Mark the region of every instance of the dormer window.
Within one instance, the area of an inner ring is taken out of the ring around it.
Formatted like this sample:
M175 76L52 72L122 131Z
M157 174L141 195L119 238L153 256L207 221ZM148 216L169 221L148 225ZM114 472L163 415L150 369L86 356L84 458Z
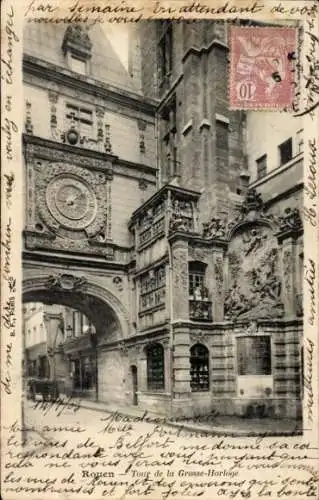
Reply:
M92 54L91 55L92 44L88 34L88 28L78 23L72 23L66 29L62 44L62 50L67 60L71 70L81 74L85 74L87 67L87 61L91 58Z
M86 62L78 58L71 54L70 55L69 62L70 68L72 71L85 75L86 73Z

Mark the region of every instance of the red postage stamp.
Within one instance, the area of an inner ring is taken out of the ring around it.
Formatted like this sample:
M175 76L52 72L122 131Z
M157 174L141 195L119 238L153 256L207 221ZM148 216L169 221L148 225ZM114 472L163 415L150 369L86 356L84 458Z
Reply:
M297 39L296 28L286 27L243 27L231 26L230 31L230 58L231 56L229 89L230 105L231 109L277 109L291 108L294 96L294 73L293 73Z

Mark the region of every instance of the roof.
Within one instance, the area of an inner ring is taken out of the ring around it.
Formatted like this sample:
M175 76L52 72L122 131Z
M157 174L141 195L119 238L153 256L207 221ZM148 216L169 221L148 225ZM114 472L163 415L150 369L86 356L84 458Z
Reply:
M98 23L89 28L89 36L92 43L92 56L89 64L90 70L88 76L101 81L135 93L140 93L129 73L122 63L102 28ZM62 49L62 45L65 32L68 26L67 24L56 24L40 22L29 22L25 24L23 36L24 36L23 48L25 54L30 55L54 64L61 67L70 69Z

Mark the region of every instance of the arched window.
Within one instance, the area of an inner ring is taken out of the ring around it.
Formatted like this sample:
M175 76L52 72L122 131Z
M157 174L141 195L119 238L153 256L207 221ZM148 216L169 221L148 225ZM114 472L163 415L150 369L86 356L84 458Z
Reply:
M191 366L190 370L191 380L191 389L193 392L204 391L209 391L209 351L204 345L200 344L196 344L190 348L190 362Z
M147 385L149 390L160 390L164 389L164 350L162 345L158 343L155 343L148 346L146 350L147 358Z

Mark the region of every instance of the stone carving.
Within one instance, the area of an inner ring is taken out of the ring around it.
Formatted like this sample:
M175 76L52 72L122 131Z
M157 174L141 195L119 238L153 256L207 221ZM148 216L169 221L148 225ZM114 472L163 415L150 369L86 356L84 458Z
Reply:
M26 133L31 134L33 134L33 128L31 114L31 102L27 101L26 102L26 114L25 129Z
M38 212L42 220L49 229L56 233L60 230L59 224L50 211L47 204L48 190L48 186L51 186L53 181L60 179L64 176L72 177L74 182L85 183L94 194L97 207L94 218L91 219L85 230L87 237L92 237L99 233L105 225L107 217L106 177L104 173L100 171L93 171L72 165L57 163L52 163L49 168L45 168L45 165L40 164L35 166L36 174L36 184L37 204ZM68 234L72 237L72 231Z
M188 290L188 272L187 253L187 249L181 248L176 248L173 254L173 272L174 286L175 290L184 290L184 291Z
M263 202L260 194L256 192L255 188L248 191L245 199L239 211L235 217L230 221L228 221L227 226L228 237L230 237L235 227L240 225L244 223L253 223L256 221L264 222L266 226L272 227L278 223L277 218L272 214L265 214Z
M252 321L246 329L245 332L246 333L249 335L253 335L258 333L259 331L259 329L257 321Z
M233 283L226 296L224 306L225 319L239 319L252 318L279 317L283 315L283 305L281 299L281 281L277 273L278 263L278 252L276 248L272 248L264 257L260 262L260 267L254 267L250 270L246 272L244 278L245 288L236 281Z
M285 209L285 213L284 215L280 217L279 222L280 231L282 232L291 230L294 231L298 230L303 227L302 226L302 221L299 210L297 208L291 209L292 208L287 208Z
M113 278L113 283L115 284L119 291L122 291L123 289L123 281L121 277L119 276L117 276Z
M284 311L281 296L282 289L277 244L276 240L269 225L260 225L258 216L258 221L239 226L229 243L228 256L228 290L225 297L224 306L225 319L237 320L274 317L281 317ZM260 207L260 198L251 197L248 204L255 209Z
M230 251L228 254L228 261L231 280L232 281L237 280L241 267L241 259L239 255L237 253Z
M249 310L248 300L242 292L241 294L240 288L238 284L236 280L228 292L225 298L224 307L224 314L226 319L230 319L237 318L242 313Z
M215 278L216 286L216 290L219 296L223 293L224 276L223 275L223 260L221 257L217 256L215 260L214 267Z
M241 208L241 212L246 215L251 212L258 212L258 213L262 212L263 206L263 202L261 196L261 194L257 192L255 188L251 188L253 189L248 190L244 201Z
M145 191L147 189L148 185L147 181L142 177L139 180L139 189L142 189L140 190Z
M210 222L206 223L203 224L203 237L206 238L224 238L226 234L227 224L225 220L221 220L220 218L215 218L215 217L210 220Z
M292 264L292 255L291 250L285 250L283 254L283 272L284 278L285 290L289 295L291 292L291 284Z
M105 124L105 135L104 148L106 153L111 154L112 154L112 148L110 132L110 126L109 124Z
M138 122L138 128L140 131L144 131L146 130L147 122L145 120L139 119Z
M264 234L263 227L258 227L260 228L253 228L244 233L243 234L242 238L244 245L244 251L246 256L253 252L255 252L263 246L264 242L264 241L267 237L267 234Z
M128 353L128 348L124 342L125 341L121 341L118 345L118 347L120 351L123 355L127 355Z
M189 260L195 260L204 262L207 258L207 253L203 248L199 247L189 247Z
M53 162L51 161L62 163L77 165L92 170L96 169L103 173L109 179L113 178L112 164L110 161L100 160L96 158L88 157L75 151L64 151L59 148L52 150L52 146L42 146L31 144L26 144L26 154L28 161L33 161L39 158Z
M97 142L102 143L103 143L104 138L103 127L103 121L100 119L98 119L97 124Z
M68 50L75 53L82 58L89 59L91 56L92 43L88 34L88 28L81 24L77 23L71 23L66 29L63 40L62 45L62 49L65 54Z
M177 231L192 232L194 231L193 210L192 205L190 201L186 201L175 199L173 202L172 206L170 219L169 226L170 231Z
M191 319L207 321L212 319L211 312L211 302L207 302L207 295L206 296L206 301L202 297L202 292L200 295L201 298L197 300L190 300L189 303L189 316ZM207 294L207 290L205 290L204 294Z
M59 291L67 291L71 292L80 290L84 290L87 284L87 279L83 276L79 277L69 274L58 274L56 275L52 275L48 277L46 284L47 288Z
M140 152L141 154L145 154L146 150L145 145L145 138L144 133L146 129L147 123L143 120L138 120L139 138L139 146Z
M81 240L75 240L64 238L60 238L51 233L40 233L36 234L31 231L26 231L25 234L26 244L26 248L31 250L38 249L60 250L67 252L79 252L92 255L100 255L109 260L115 260L115 251L113 245L109 244L98 245L95 241L83 239ZM117 259L126 263L128 259L129 252L118 253Z
M50 121L51 135L52 139L57 140L59 135L57 128L58 123L57 122L57 109L56 105L58 101L59 96L58 92L53 90L49 90L49 100L51 104L50 111Z
M195 330L197 331L192 331L190 334L191 342L194 343L198 343L196 342L203 343L201 342L207 343L208 339L207 340L207 335L204 334L202 330Z

